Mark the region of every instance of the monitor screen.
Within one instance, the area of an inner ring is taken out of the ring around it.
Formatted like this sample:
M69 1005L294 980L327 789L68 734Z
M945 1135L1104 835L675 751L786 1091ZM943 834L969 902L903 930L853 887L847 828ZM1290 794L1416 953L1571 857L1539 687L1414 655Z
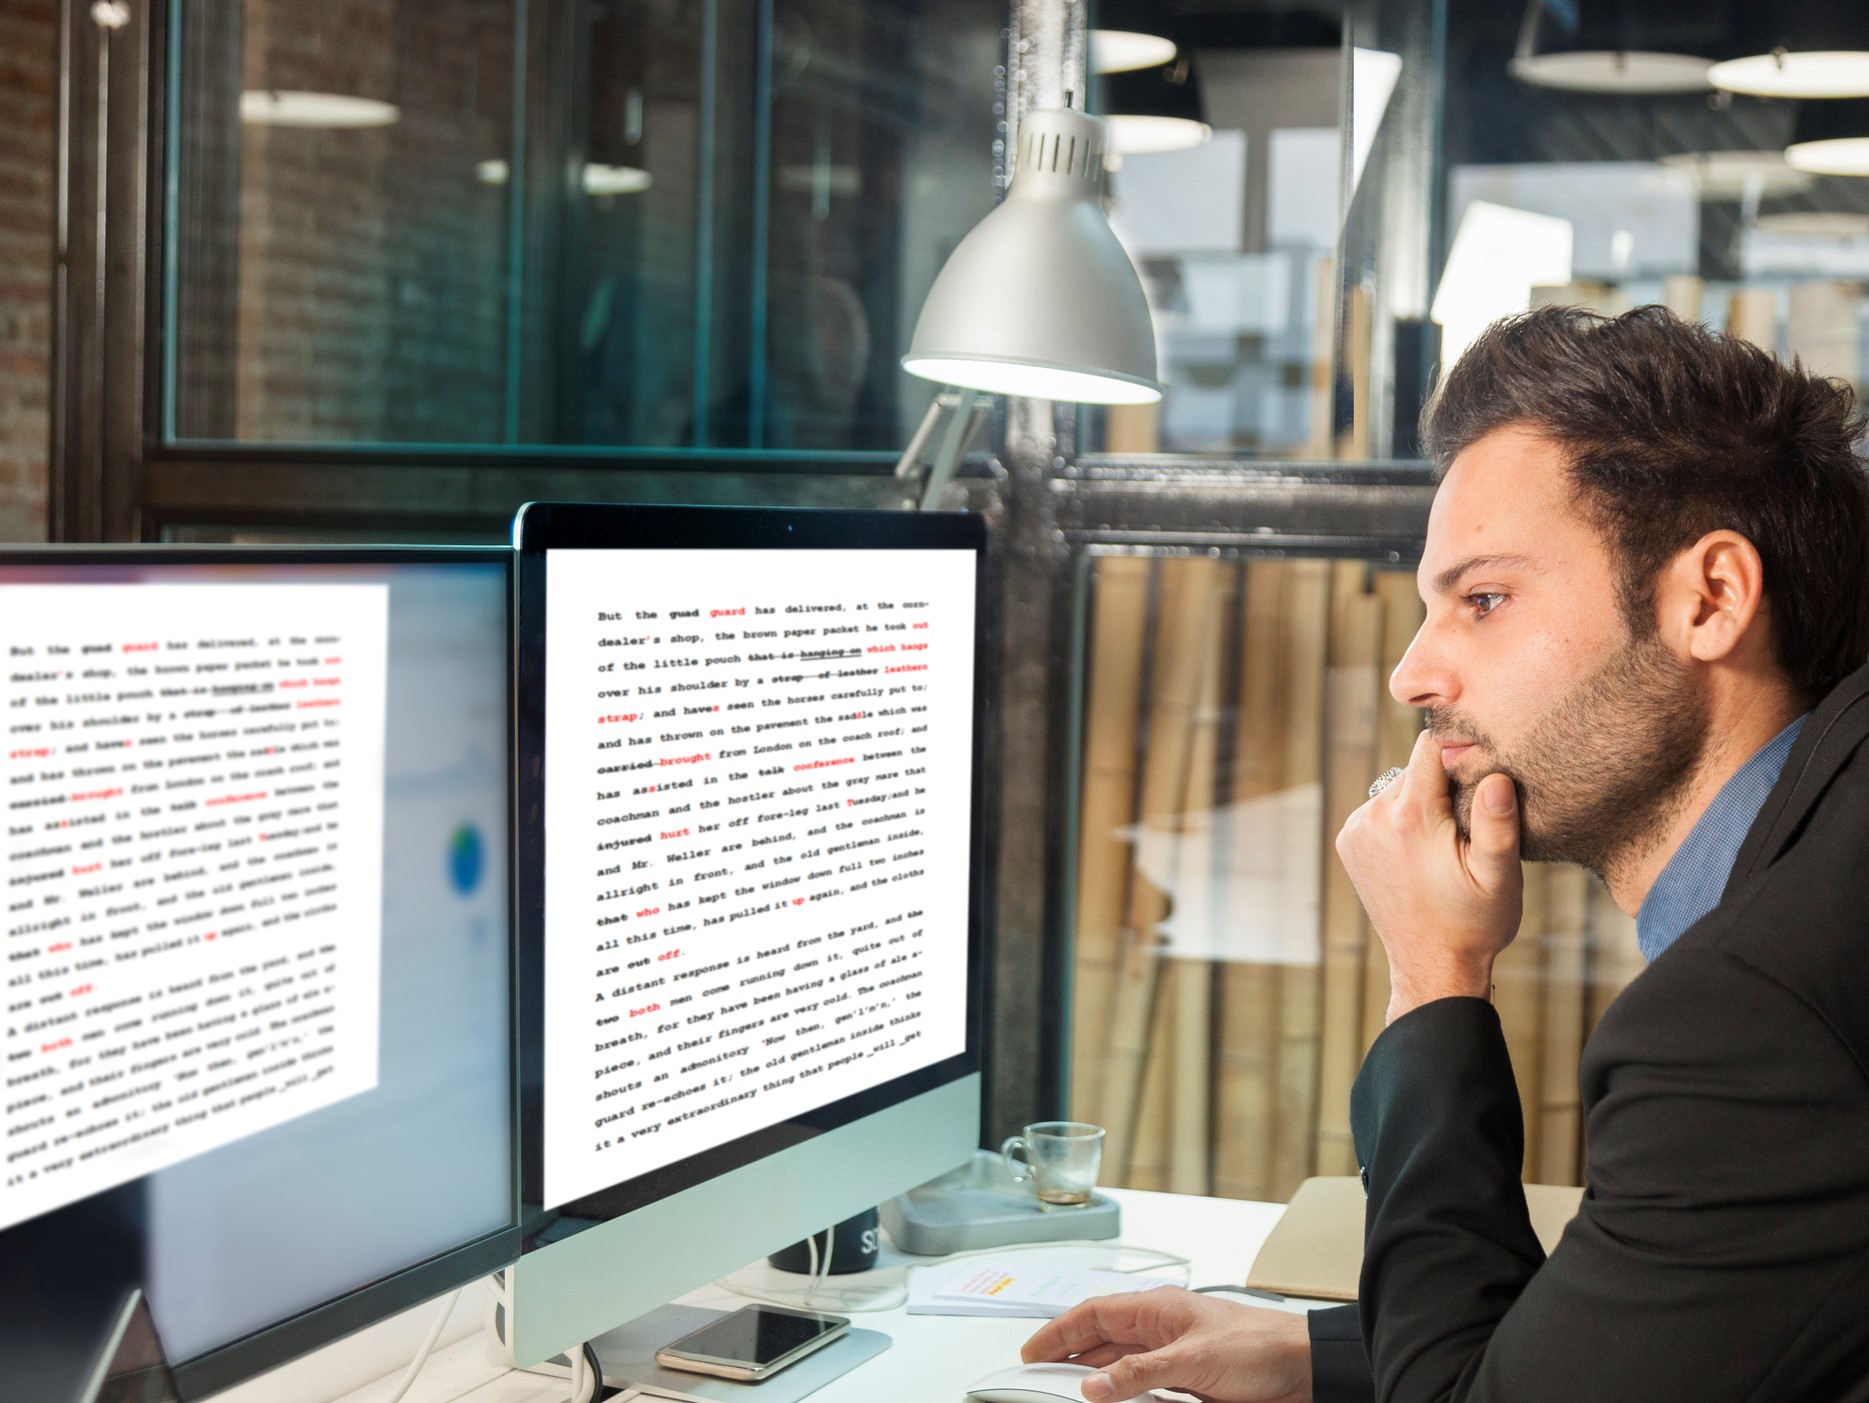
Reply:
M107 1203L139 1226L141 1283L172 1359L197 1359L513 1225L509 824L509 564L500 552L245 552L86 557L73 552L0 561L7 831L0 871L8 896L5 1149L0 1228Z
M578 1202L681 1162L679 1179L655 1179L657 1194L733 1163L707 1157L734 1144L741 1164L759 1151L759 1132L811 1116L969 1055L977 547L957 532L947 549L704 543L728 515L701 513L700 539L670 548L544 548L543 988L540 1206L597 1218L628 1210L628 1195L585 1210Z

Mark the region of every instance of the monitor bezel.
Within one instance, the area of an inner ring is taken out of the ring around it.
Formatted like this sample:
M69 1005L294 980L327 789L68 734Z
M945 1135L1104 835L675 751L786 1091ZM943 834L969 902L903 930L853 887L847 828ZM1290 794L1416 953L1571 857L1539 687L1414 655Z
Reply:
M520 1203L525 1252L540 1250L563 1238L545 1231L574 1218L596 1227L919 1095L981 1072L985 1028L989 814L982 782L989 711L989 550L985 522L979 515L803 508L534 503L522 505L514 520L517 590L515 679L518 773L518 873L520 1130ZM567 1203L547 1208L543 1202L543 1069L545 886L543 686L527 689L523 680L545 678L546 554L551 550L646 548L650 549L965 549L973 552L975 589L974 726L971 758L968 905L968 985L965 1051Z
M519 1253L518 1186L519 1061L515 1039L518 1022L517 977L516 869L512 857L517 826L513 767L507 766L508 1047L509 1212L507 1224L195 1356L171 1363L177 1390L183 1399L205 1398L512 1263ZM515 552L502 546L234 545L53 545L0 547L0 569L47 566L148 568L154 566L252 565L271 567L316 566L497 565L505 572L507 672L504 683L509 741L513 733L515 693L511 643L514 630Z

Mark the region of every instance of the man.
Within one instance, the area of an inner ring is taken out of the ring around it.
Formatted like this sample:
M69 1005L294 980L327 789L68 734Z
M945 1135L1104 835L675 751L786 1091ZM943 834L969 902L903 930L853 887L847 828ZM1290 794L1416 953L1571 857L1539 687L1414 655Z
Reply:
M1369 1200L1359 1306L1298 1318L1173 1289L1104 1299L1064 1314L1027 1343L1027 1359L1074 1358L1099 1369L1083 1386L1092 1403L1166 1386L1233 1403L1344 1403L1353 1399L1603 1403L1869 1399L1869 746L1869 490L1852 447L1863 428L1848 390L1649 307L1612 320L1560 308L1497 324L1453 368L1424 417L1424 439L1442 473L1418 578L1428 614L1390 689L1429 718L1406 772L1347 821L1337 846L1389 957L1394 996L1352 1094L1352 1124ZM1531 1230L1518 1184L1524 1134L1507 1052L1489 996L1493 963L1520 920L1521 859L1582 862L1603 878L1654 962L1607 1011L1582 1056L1589 1191L1548 1262Z

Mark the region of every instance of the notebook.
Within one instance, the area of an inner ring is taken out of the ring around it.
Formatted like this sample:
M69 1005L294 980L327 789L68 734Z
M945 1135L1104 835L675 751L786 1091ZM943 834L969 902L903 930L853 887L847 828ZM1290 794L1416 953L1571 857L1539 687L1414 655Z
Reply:
M1366 1196L1359 1179L1353 1176L1322 1176L1304 1180L1256 1257L1245 1282L1249 1287L1288 1296L1335 1301L1356 1300L1364 1243ZM1581 1204L1582 1188L1526 1184L1525 1189L1532 1226L1548 1254Z

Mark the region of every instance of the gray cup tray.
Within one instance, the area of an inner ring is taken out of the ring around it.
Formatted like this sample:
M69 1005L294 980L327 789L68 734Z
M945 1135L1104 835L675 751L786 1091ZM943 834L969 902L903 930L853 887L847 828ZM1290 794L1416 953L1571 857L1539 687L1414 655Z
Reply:
M1029 1181L1015 1183L998 1153L978 1149L970 1162L880 1205L881 1219L895 1246L905 1253L936 1256L1015 1243L1112 1239L1120 1234L1120 1208L1114 1201L1094 1190L1089 1203L1080 1208L1042 1210Z

